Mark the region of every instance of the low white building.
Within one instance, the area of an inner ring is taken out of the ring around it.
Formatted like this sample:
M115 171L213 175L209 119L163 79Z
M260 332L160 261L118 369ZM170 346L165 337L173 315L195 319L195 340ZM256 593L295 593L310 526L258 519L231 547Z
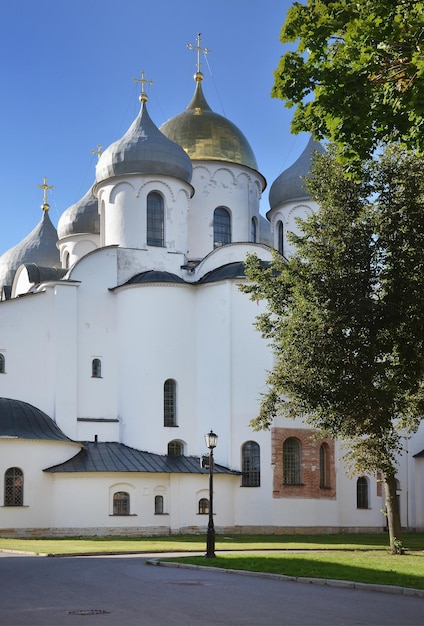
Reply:
M208 471L201 468L200 457L207 453L203 436L212 429L220 436L215 450L214 489L214 517L216 530L278 532L291 531L372 530L385 528L383 492L377 476L346 477L337 442L315 440L302 423L278 419L269 432L253 432L248 423L256 416L267 373L272 367L272 353L253 325L263 305L251 301L238 287L244 279L243 259L254 251L266 264L271 258L271 247L290 255L285 232L295 229L295 218L317 210L305 191L301 177L309 171L312 149L321 149L312 140L294 165L280 175L271 187L268 220L259 214L260 197L266 185L248 141L233 123L210 110L202 91L202 74L197 72L195 95L185 111L157 128L147 112L147 96L142 92L140 113L124 136L106 149L97 162L95 184L80 201L64 212L55 231L45 200L41 222L19 245L0 256L0 535L144 534L204 531L208 520ZM424 529L424 440L421 432L408 442L409 454L400 460L399 487L403 526Z

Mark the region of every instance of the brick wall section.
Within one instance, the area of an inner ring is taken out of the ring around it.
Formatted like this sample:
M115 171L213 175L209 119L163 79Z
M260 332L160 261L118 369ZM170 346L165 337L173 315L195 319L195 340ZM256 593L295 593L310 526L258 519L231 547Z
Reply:
M273 498L282 498L336 499L335 445L333 439L314 439L315 432L309 429L287 428L277 428L272 428L272 463L274 467L273 484ZM283 444L286 439L291 437L298 439L301 446L301 485L284 485L283 480ZM329 487L320 488L320 445L325 442L328 446L329 456Z

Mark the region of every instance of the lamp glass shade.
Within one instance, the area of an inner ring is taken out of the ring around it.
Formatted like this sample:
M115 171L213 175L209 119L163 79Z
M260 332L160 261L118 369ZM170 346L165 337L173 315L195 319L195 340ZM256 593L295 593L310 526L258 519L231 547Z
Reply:
M212 430L207 434L205 435L205 439L206 445L208 449L213 449L215 448L217 444L218 437Z

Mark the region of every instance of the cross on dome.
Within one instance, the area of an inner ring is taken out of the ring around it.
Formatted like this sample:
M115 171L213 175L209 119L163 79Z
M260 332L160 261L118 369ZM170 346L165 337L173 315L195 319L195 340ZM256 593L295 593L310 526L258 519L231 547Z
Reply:
M207 48L202 48L200 44L201 42L201 33L198 33L197 38L197 46L196 46L192 44L187 44L187 47L191 50L196 50L197 52L197 71L195 75L195 79L198 80L202 80L203 78L203 74L201 73L200 66L201 65L200 58L200 54L202 51L205 55L210 53L211 51Z
M43 184L38 184L37 186L38 188L42 188L44 190L42 210L46 212L50 209L50 207L47 201L47 191L55 188L53 187L55 186L49 185L47 183L47 179L48 178L44 177L43 182Z
M152 85L155 83L154 82L145 78L145 74L144 70L142 71L141 72L141 77L140 79L136 78L133 78L134 82L141 83L141 93L139 97L141 103L142 102L147 102L148 98L147 94L145 90L145 85Z
M95 154L98 156L98 160L99 159L103 152L102 150L102 146L103 145L99 144L97 145L97 149L93 149L91 150L91 154Z

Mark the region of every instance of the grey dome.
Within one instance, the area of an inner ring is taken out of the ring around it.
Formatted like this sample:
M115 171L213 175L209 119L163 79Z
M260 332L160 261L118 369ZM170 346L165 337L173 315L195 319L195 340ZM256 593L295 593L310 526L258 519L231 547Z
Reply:
M317 151L321 153L325 152L323 147L311 137L305 149L294 163L280 174L271 186L269 194L269 200L270 208L272 209L288 201L305 199L309 198L303 178L309 174L312 166L312 159L313 153Z
M33 231L18 244L4 253L0 258L0 290L12 284L15 272L20 265L26 263L33 263L45 267L53 267L60 266L60 261L59 252L56 245L58 239L56 230L52 224L47 211L44 211L42 218Z
M59 239L78 234L100 234L100 217L98 213L98 202L90 187L90 190L76 203L70 206L62 215L59 220L57 230Z
M99 159L96 168L96 182L99 183L112 177L133 174L148 174L170 176L190 183L192 175L192 167L190 159L180 146L163 135L151 120L145 102L143 102L139 114L131 126L121 139L115 142L105 150Z
M54 440L71 441L60 429L54 421L45 413L32 405L22 401L6 398L0 398L0 438L16 438L46 440Z

